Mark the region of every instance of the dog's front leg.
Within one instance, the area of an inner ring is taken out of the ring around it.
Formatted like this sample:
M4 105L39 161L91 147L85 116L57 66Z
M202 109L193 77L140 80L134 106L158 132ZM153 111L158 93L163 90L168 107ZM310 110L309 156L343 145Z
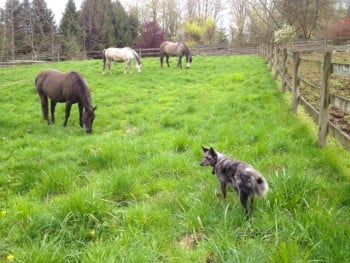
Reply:
M250 202L250 210L253 210L254 197L252 194Z
M224 199L226 199L226 183L225 182L221 182L221 188L222 194Z

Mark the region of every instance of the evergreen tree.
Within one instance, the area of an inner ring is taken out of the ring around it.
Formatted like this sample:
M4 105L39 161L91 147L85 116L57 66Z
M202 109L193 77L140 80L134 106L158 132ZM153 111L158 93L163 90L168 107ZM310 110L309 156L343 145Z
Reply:
M55 46L56 28L54 23L54 19L52 11L47 8L47 3L43 0L33 0L32 5L32 46L33 58L36 59L39 53L45 53L53 57L53 54Z
M31 4L28 0L24 0L22 3L23 14L21 27L22 29L23 37L23 41L21 50L23 54L30 54L32 50L31 46L32 40L32 15Z
M83 40L86 50L91 51L100 50L110 46L119 47L128 46L132 45L137 34L138 22L137 18L133 16L131 21L119 1L103 0L86 0L82 3L81 18L81 27L84 28L84 35Z
M119 2L120 1L116 1L116 3L111 5L113 5L113 9L112 17L113 17L111 26L115 36L115 42L113 43L109 43L109 45L111 45L119 47L128 46L132 44L131 35L129 32L128 27L128 23L129 23L127 14L122 6Z
M15 59L15 54L17 54L20 49L20 42L22 41L21 26L21 20L23 12L23 10L19 0L7 0L5 4L5 24L7 40L8 45L7 46L7 52L5 48L5 53L9 53L12 59Z
M130 10L128 18L128 31L130 35L132 42L136 42L135 41L139 35L140 28L140 24L138 18L138 14L136 9L131 9L133 10ZM135 43L130 44L131 45Z
M61 20L59 28L59 32L61 39L62 43L61 48L61 53L64 55L68 55L76 53L80 51L79 42L80 37L81 39L81 29L79 23L79 14L76 10L76 6L75 5L74 0L68 0L63 16Z
M2 62L4 58L4 54L6 47L6 38L7 38L6 34L5 19L4 11L0 6L0 41L1 39L0 48L0 62Z
M81 25L84 30L83 33L83 40L84 50L90 51L94 51L99 50L103 48L100 44L100 40L102 36L101 31L101 24L103 20L103 17L100 17L99 10L99 0L86 0L82 3L81 18Z

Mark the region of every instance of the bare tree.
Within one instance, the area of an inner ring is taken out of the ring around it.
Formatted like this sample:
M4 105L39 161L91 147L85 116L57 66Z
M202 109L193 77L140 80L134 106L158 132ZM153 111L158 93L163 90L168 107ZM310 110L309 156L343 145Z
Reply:
M179 4L178 0L162 0L161 7L162 30L166 33L168 39L170 39L176 36L177 34L178 29L181 22L181 11L180 13L181 8Z
M305 40L311 38L318 25L323 13L332 8L333 2L332 0L296 0L292 1L282 0L276 1L276 5L280 11L286 21L291 25L295 26L300 34Z
M197 20L201 25L205 24L206 19L210 17L214 19L215 22L218 22L220 12L223 10L223 1L221 0L187 0L186 3L186 9L187 13L186 20L193 21Z
M160 0L150 0L148 4L145 5L148 7L150 14L150 16L153 22L157 22L157 18L159 13Z
M329 14L334 7L334 0L292 0L294 1L286 0L250 0L249 2L256 20L254 20L266 25L272 31L279 29L281 29L284 24L287 24L295 27L297 31L298 36L307 39L312 37L317 29L322 19ZM270 33L267 35L271 35L271 31Z
M232 23L230 27L231 31L232 38L237 45L242 45L245 41L246 35L245 37L245 32L247 29L248 18L249 10L249 5L247 1L245 0L228 0L228 2L227 2L232 18Z

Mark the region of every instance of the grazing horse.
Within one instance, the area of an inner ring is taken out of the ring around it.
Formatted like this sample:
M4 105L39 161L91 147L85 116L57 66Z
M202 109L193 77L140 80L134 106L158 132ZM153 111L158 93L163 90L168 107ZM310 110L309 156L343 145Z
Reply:
M189 68L192 62L192 55L189 49L185 44L177 42L178 43L166 41L161 43L160 48L160 59L161 67L163 67L163 63L164 55L166 58L166 62L169 68L169 56L178 56L178 60L177 67L182 68L182 58L185 54L186 58L186 68Z
M91 94L86 81L78 72L72 71L65 73L55 70L44 70L36 77L35 81L36 89L40 97L44 118L50 125L50 121L48 115L48 98L50 98L51 104L51 122L54 123L56 118L54 116L56 103L66 103L64 127L66 128L72 104L78 103L79 111L79 118L81 128L84 124L87 133L92 133L92 126L95 116L94 112L96 108L92 106Z
M124 74L126 74L128 68L130 71L130 65L132 60L136 60L136 68L138 72L141 72L142 67L141 60L139 56L136 51L128 47L121 48L117 48L111 47L102 51L103 55L103 74L105 74L105 69L107 64L107 66L111 75L111 62L114 60L118 62L125 62L125 65Z

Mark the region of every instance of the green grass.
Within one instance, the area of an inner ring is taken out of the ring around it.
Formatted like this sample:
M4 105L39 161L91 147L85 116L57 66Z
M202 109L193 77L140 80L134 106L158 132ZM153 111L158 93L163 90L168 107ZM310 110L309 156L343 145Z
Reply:
M191 70L177 70L175 59L171 59L171 68L160 69L158 58L144 58L142 73L123 74L122 64L112 64L113 75L102 76L102 62L94 60L78 62L67 62L0 69L0 212L0 261L22 262L281 262L346 262L350 256L350 178L350 155L331 139L328 148L318 147L315 128L305 113L294 115L291 110L290 95L280 93L279 84L274 81L262 58L254 56L195 57ZM68 127L63 128L64 104L56 106L56 124L49 126L43 121L39 99L34 87L35 76L44 68L56 68L64 71L77 70L85 76L92 92L93 102L97 107L93 134L89 135L79 127L77 106L73 105ZM251 163L265 175L271 188L267 198L256 200L252 216L247 221L235 191L229 191L226 202L218 195L220 185L209 169L197 165L202 158L201 145L212 146L229 155Z

